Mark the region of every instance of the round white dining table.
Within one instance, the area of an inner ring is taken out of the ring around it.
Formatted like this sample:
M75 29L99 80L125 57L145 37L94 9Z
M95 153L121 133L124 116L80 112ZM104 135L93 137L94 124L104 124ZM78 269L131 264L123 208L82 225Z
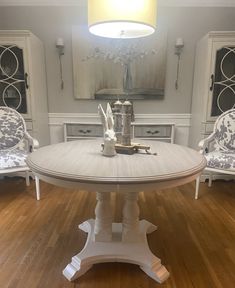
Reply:
M151 155L141 150L132 155L118 154L113 157L106 157L102 155L101 147L102 139L92 139L66 142L43 147L32 153L27 159L27 164L36 176L49 183L60 186L76 188L86 190L92 192L96 192L97 200L95 211L95 219L90 219L79 225L80 229L88 233L87 241L82 251L73 257L71 262L67 265L63 271L64 276L71 281L79 277L91 268L93 264L107 262L124 262L139 265L144 272L160 284L169 277L169 273L159 258L152 253L149 248L146 235L156 230L156 226L145 220L139 220L138 193L142 191L149 192L159 189L174 187L193 181L201 172L205 168L206 162L205 158L196 151L187 147L151 140L140 142L150 146ZM123 192L125 200L122 210L122 223L113 223L110 192Z

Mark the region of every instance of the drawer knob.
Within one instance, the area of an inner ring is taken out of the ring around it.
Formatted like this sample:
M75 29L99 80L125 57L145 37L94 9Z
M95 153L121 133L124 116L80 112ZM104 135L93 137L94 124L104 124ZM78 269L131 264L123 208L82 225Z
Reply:
M91 130L86 130L80 129L79 132L85 134L87 134L91 132Z
M160 132L157 130L153 131L149 130L145 132L148 134L152 134L150 135L158 134Z

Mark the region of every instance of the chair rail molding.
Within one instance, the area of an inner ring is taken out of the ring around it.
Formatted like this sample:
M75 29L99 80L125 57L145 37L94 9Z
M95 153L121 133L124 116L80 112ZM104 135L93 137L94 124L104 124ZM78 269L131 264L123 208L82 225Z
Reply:
M154 123L158 124L165 123L175 123L176 130L175 133L175 143L181 145L188 146L189 134L190 125L191 119L191 114L135 114L135 119L134 123ZM64 140L63 129L63 123L66 122L91 123L100 123L100 118L98 113L49 113L49 126L50 130L51 144L65 141Z

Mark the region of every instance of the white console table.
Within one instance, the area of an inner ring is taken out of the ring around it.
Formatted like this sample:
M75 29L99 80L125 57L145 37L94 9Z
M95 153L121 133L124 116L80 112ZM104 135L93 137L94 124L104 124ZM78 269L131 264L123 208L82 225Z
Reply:
M132 138L141 139L154 139L160 141L171 143L174 143L175 131L175 123L137 123L133 122L131 126L132 126ZM64 122L64 142L76 140L84 138L94 138L103 136L103 128L101 123L97 123L87 122L84 123L80 122Z

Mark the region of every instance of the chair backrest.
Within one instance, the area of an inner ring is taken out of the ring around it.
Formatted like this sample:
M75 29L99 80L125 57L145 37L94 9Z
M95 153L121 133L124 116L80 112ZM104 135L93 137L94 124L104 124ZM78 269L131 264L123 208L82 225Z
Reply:
M214 126L215 140L218 148L224 150L235 150L235 108L234 108L225 112L218 117L216 121Z
M24 138L25 133L26 129L25 122L22 116L15 110L11 108L3 106L0 106L0 150L5 150L10 149L18 145Z

